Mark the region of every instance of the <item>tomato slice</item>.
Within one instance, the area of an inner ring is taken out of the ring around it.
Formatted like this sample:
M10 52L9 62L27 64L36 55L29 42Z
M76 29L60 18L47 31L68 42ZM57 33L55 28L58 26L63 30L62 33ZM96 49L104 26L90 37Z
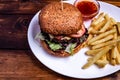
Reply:
M86 32L85 27L83 24L82 27L76 34L72 34L69 36L76 38L80 37Z

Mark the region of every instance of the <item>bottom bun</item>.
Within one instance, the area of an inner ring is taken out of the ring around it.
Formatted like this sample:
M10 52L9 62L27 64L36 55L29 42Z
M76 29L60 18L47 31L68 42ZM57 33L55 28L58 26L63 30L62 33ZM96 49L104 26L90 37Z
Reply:
M67 52L63 51L65 50L57 51L56 52L51 50L48 46L45 41L41 40L40 41L42 46L49 54L59 57L66 57L71 56L71 54ZM85 42L83 42L83 43L79 45L75 48L74 47L73 54L73 55L79 51L80 49L84 47Z

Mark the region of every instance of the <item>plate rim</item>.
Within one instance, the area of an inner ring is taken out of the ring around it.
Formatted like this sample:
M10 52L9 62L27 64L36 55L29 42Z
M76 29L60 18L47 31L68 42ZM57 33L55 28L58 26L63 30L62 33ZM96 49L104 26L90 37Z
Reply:
M31 22L30 22L27 34L28 41L30 48L32 51L35 57L44 65L49 69L50 69L55 72L65 76L73 78L86 79L91 79L100 78L106 76L107 76L116 72L120 70L117 70L113 72L103 76L95 77L89 78L91 77L87 78L84 78L76 77L64 74L57 71L51 68L41 61L41 59L39 59L39 58L36 54L35 52L34 54L34 51L30 44L31 43L29 39L30 35L30 30ZM98 2L102 3L113 6L113 7L120 8L118 7L113 5L102 1L100 1ZM39 15L40 10L39 12L37 12L34 16L31 21L34 20L35 17L38 13Z

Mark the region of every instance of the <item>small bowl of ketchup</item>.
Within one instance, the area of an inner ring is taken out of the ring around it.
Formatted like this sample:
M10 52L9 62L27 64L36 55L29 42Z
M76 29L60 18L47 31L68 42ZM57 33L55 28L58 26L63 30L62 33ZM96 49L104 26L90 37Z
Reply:
M99 12L100 8L100 5L98 1L94 0L76 0L74 4L79 10L82 14L83 18L83 20L87 20L91 19L96 16Z

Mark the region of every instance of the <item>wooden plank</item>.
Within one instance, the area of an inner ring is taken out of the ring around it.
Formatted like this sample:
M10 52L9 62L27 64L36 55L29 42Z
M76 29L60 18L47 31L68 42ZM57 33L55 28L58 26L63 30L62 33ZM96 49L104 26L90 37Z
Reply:
M24 49L28 48L27 36L27 32L28 26L30 21L33 16L34 15L0 15L0 48L10 48L15 49L13 48L18 49Z
M0 2L46 2L57 1L61 1L59 0L0 0Z
M38 60L33 54L31 51L27 50L0 50L0 80L48 80L49 77L49 80L75 80L73 79L75 78L72 78L66 77L55 72L51 70L46 67L40 62ZM119 75L120 77L120 71L119 71L115 73L106 77L95 79L91 79L94 80L118 80L120 79ZM75 79L76 80L84 80L82 79Z
M40 10L46 5L52 1L52 2L55 1L61 1L59 0L0 0L0 14L34 14Z
M119 2L115 1L103 1L113 5L120 7L120 0Z
M46 5L52 1L60 1L61 0L51 0L51 1L49 0L0 0L0 14L34 14L40 10Z
M41 0L39 1L35 1L31 2L33 1L29 2L10 2L8 5L8 2L4 3L0 3L0 14L34 14L40 10L51 1L45 1ZM117 6L120 7L120 2L112 1L104 1L106 2Z
M6 79L9 80L14 80L14 77L17 80L37 80L39 79L48 80L48 77L51 80L55 80L60 78L62 78L60 77L65 78L64 76L57 74L51 70L47 68L41 63L36 59L32 53L33 52L31 52L27 50L0 50L0 67L1 65L0 70L0 80L8 78Z
M0 3L0 14L34 14L40 10L42 9L40 8L42 8L48 3L37 3L27 2L25 3L8 3L10 4L6 3Z

